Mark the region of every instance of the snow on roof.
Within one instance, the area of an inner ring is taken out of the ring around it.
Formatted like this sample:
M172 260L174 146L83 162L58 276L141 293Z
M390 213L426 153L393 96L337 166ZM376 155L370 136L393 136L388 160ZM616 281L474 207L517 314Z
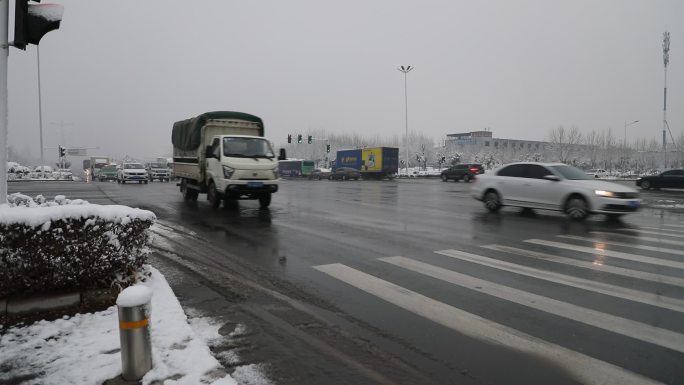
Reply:
M43 226L45 223L68 219L82 219L96 217L115 223L127 223L135 219L156 221L156 215L150 211L119 205L100 205L87 203L85 204L76 204L45 207L11 207L6 204L0 205L0 225L7 225L16 224L33 227Z
M31 4L28 9L28 13L31 15L40 17L49 21L61 21L62 19L64 7L58 4L39 4L37 5Z

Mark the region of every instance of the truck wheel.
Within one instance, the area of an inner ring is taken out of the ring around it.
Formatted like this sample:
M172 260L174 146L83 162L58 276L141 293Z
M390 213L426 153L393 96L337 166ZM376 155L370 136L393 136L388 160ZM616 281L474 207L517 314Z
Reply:
M217 208L220 206L221 200L218 192L216 189L214 182L210 182L209 187L208 185L207 197L210 203L210 204L213 208Z
M264 209L268 208L271 202L271 198L272 196L271 194L267 194L260 197L259 198L260 208Z
M185 202L193 202L197 201L198 196L199 192L197 190L191 189L187 187L187 183L185 179L181 179L181 192Z
M148 181L146 180L145 179L144 184L148 184Z

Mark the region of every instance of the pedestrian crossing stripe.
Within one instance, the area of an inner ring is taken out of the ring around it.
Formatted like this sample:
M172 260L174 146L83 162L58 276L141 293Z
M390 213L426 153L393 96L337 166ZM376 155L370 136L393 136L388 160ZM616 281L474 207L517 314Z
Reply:
M315 269L356 288L379 298L387 302L470 337L533 354L543 358L550 359L560 363L583 383L593 385L638 385L659 384L661 383L614 365L552 343L430 298L392 283L362 272L342 264L337 263L325 265L314 266Z
M642 229L653 230L657 230L661 232L666 231L664 232L675 233L684 233L684 230L678 229L672 229L656 227L644 226L639 227ZM670 234L662 233L668 235Z
M667 232L658 231L654 231L642 228L638 229L628 228L619 228L618 231L632 232L636 232L645 234L658 235L676 238L684 238L684 235L680 234L666 233ZM626 234L618 234L623 236Z
M552 272L499 260L479 255L456 250L443 250L436 253L457 259L490 267L497 269L564 285L577 288L648 305L672 310L684 313L684 301L678 299L660 295L622 287L564 274Z
M594 243L599 247L588 247L558 242L542 240L540 239L528 239L523 242L568 250L622 259L644 263L681 269L684 269L684 263L680 262L657 258L638 255L612 250L608 250L603 247L604 243L600 240L594 240Z
M667 244L671 245L684 246L684 242L666 239L650 237L638 237L639 241L654 242L662 244ZM615 233L595 231L591 231L590 234L605 236L613 236L622 238L626 238L633 239L634 235Z
M599 243L603 245L608 245L628 247L633 249L637 249L677 255L684 255L684 250L677 249L665 248L657 246L653 246L632 244L628 243L602 239L600 240L595 238L575 236L569 235L557 235L556 237L574 240L595 243L593 244Z
M511 302L608 331L616 333L684 353L684 335L668 330L583 307L496 283L403 257L386 257L379 260L446 282Z
M684 279L676 277L665 276L658 274L608 265L605 261L597 262L591 262L545 253L496 244L480 246L486 249L508 253L530 258L538 259L571 266L603 272L630 278L648 281L680 287L684 287Z

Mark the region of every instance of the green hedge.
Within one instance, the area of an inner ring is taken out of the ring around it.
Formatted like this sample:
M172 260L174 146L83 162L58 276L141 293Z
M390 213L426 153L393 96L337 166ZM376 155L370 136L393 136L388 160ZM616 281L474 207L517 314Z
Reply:
M50 292L66 292L87 289L109 288L113 286L127 287L135 278L135 274L145 262L148 254L148 229L154 221L154 214L148 211L133 209L123 206L105 206L86 204L81 201L70 207L58 207L69 205L63 200L56 206L47 202L38 207L28 204L17 207L0 206L0 298Z

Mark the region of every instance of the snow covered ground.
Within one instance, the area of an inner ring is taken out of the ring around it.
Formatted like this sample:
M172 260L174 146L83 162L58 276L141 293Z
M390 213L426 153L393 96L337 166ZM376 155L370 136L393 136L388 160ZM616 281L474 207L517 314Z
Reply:
M121 371L121 364L117 309L113 306L101 312L69 316L53 321L40 321L28 326L17 326L9 328L0 337L0 383L43 384L47 385L68 384L100 384L119 375ZM217 332L220 326L205 318L196 318L189 321L166 280L156 269L148 266L151 276L144 284L152 290L150 326L153 360L153 368L141 381L145 385L158 381L164 384L193 384L231 385L237 383L221 366L211 353L208 345L223 337ZM256 368L245 366L233 373L244 384L268 383Z

